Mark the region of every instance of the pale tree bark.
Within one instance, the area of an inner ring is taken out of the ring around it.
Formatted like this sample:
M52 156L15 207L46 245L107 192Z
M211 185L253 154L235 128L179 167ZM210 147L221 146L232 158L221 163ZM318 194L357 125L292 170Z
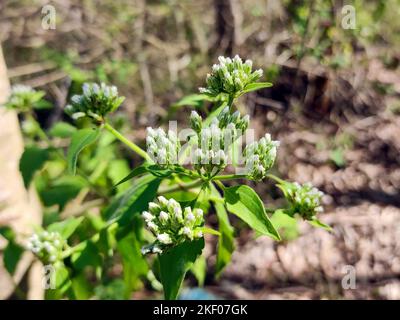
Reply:
M42 214L40 203L34 188L25 189L22 177L19 170L19 161L24 149L22 136L16 112L4 108L0 106L0 200L2 204L0 208L0 226L10 226L15 232L19 241L23 243L26 236L30 234L34 225L41 224ZM29 269L33 262L33 257L29 252L24 253L18 265L14 275L12 276L4 269L3 262L2 251L6 245L6 240L0 236L0 299L6 299L14 292L15 288ZM28 299L40 299L44 296L41 287L41 269L37 267L30 268L29 281ZM0 105L6 101L10 91L10 86L7 74L7 70L2 50L0 45Z

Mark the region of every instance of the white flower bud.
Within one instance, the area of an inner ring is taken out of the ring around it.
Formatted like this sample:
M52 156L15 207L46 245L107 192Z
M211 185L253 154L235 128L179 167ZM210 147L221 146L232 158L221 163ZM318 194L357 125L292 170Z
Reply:
M157 213L160 209L159 205L153 202L149 202L148 207L149 207L149 211L153 214Z
M161 211L159 215L159 219L164 222L166 222L169 218L168 212L167 214L165 211Z
M150 213L146 211L145 211L142 213L142 217L146 220L144 221L149 222L155 219L154 215L153 215Z
M162 233L157 236L158 241L159 241L164 244L171 244L172 242L172 240L170 236L166 233Z
M177 220L181 220L182 218L182 211L181 207L175 207L174 209L174 213L175 217Z
M203 214L204 214L202 209L198 208L195 208L194 210L194 214L197 219L199 219L203 218Z
M162 206L167 207L168 205L168 201L165 197L161 196L160 196L156 199L158 199L158 201Z
M186 236L191 239L193 238L193 233L190 227L183 227L182 229L182 233Z
M179 207L180 209L180 205L179 204L175 199L171 198L168 201L168 206L167 204L168 209L172 211L176 208Z
M194 217L193 213L189 212L191 213L188 213L185 217L185 219L189 222L193 222L195 219L195 215Z
M202 119L200 115L195 111L192 111L190 117L190 121L192 129L198 132L201 130L202 124Z
M152 252L155 253L161 254L163 252L161 248L160 247L155 245L152 249Z
M152 231L155 233L157 233L159 229L159 227L153 222L151 221L147 223L147 227Z
M256 75L257 79L262 77L263 73L263 70L261 69L256 70L254 73L253 73L255 77Z
M32 252L36 254L39 253L40 249L39 247L33 247L32 250Z

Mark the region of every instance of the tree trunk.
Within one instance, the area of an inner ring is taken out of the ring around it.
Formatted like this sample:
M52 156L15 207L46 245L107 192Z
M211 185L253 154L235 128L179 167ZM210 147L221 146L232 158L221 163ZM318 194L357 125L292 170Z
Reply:
M0 208L0 226L9 226L14 230L17 235L17 239L22 243L27 235L31 234L33 225L41 224L42 214L41 206L34 188L25 189L22 177L19 170L19 161L24 149L22 136L16 112L8 110L1 106L7 99L10 91L10 86L7 74L7 70L2 51L0 46L0 178L0 201L2 205ZM0 237L0 299L6 299L12 295L16 286L21 280L26 273L33 261L33 256L29 252L24 253L18 264L14 275L12 276L4 269L3 264L2 250L6 245L6 240ZM39 299L43 297L43 290L39 289L41 281L40 268L32 268L32 274L29 275L30 283L34 284L28 294L28 298Z

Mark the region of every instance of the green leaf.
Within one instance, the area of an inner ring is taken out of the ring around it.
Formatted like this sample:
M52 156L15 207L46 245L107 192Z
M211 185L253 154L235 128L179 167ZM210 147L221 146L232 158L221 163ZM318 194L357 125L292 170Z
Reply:
M146 210L149 202L153 200L157 193L161 180L151 175L147 175L135 181L135 183L127 190L115 199L107 209L104 214L109 223L117 221L122 225L128 223L134 215L136 213Z
M148 172L147 167L146 165L142 165L133 169L130 173L117 183L114 186L114 188L125 182L126 182L133 178L144 174L147 172Z
M164 290L165 299L169 300L173 300L177 298L178 294L186 273L191 267L201 253L204 247L204 239L200 239L195 241L185 242L177 246L172 248L159 256L160 277Z
M159 165L147 165L146 167L147 171L157 177L164 178L169 177L173 172L172 170L168 169L161 168Z
M72 285L72 289L74 297L74 299L79 300L86 300L90 299L93 294L93 291L91 285L87 279L84 273L81 273L71 279Z
M240 95L242 95L246 93L254 91L265 88L271 87L274 84L267 82L255 82L257 83L252 83L247 85L240 93Z
M148 271L148 266L146 261L144 257L141 252L141 245L135 233L131 231L129 234L121 239L118 239L117 246L118 251L121 255L122 259L123 271L125 286L125 298L129 298L132 291L139 289L142 283L140 278L145 277Z
M221 235L218 240L217 254L216 269L216 276L218 277L226 266L231 260L231 255L235 249L234 238L234 230L229 221L229 218L224 205L222 203L216 202L214 206L217 215L219 226L219 231Z
M3 226L1 227L0 228L0 235L4 237L6 240L10 241L14 241L15 237L16 237L15 233L12 228L11 228L8 226Z
M255 191L247 185L240 185L225 189L225 199L228 211L236 215L249 225L250 227L264 235L269 236L276 240L280 240L280 236L267 216L263 203Z
M29 147L25 147L25 149L20 160L19 167L21 173L23 178L25 187L29 187L29 186L36 171L40 170L49 158L49 154L47 149L42 149L35 146L31 146Z
M203 120L203 125L206 126L210 125L211 122L214 118L218 116L221 111L226 107L226 104L224 103L222 103L221 106L220 106L211 112L205 120Z
M47 230L51 232L57 232L66 240L72 235L81 223L84 218L84 217L75 218L71 217L63 221L54 223L48 226Z
M64 264L60 262L52 266L54 268L46 268L45 271L44 277L49 280L50 288L45 291L45 298L48 300L57 300L62 298L65 292L69 289L71 285L71 281L69 277L69 273L68 269L64 265Z
M33 104L32 106L33 108L38 110L45 109L49 109L53 108L53 104L46 100L39 100L39 101Z
M125 296L125 285L122 279L115 279L105 284L100 285L95 288L95 293L96 297L100 300L124 300Z
M322 228L328 231L333 231L332 227L330 227L330 226L323 223L317 219L312 219L314 220L307 220L308 223L313 226L318 228Z
M218 231L208 227L199 227L198 229L202 231L205 235L206 233L218 236L221 236L221 233Z
M200 255L190 269L193 274L198 282L198 284L201 288L204 284L204 280L205 282L207 268L206 259L203 255Z
M72 137L70 147L69 147L67 156L68 170L71 174L75 174L76 170L77 160L80 152L86 147L96 141L99 135L100 131L98 129L92 130L94 129L83 129L75 132Z
M344 167L346 163L346 160L344 156L344 152L343 149L339 148L336 149L330 152L329 156L331 160L335 163L336 166L340 167Z
M97 247L90 239L79 244L79 249L71 255L71 261L75 269L79 270L83 270L89 266L96 267L101 266L102 262L102 258Z
M78 195L82 188L86 186L86 181L82 178L78 176L64 176L59 179L53 182L51 186L41 189L39 188L40 195L44 204L47 206L58 205L62 208L64 207L66 203L73 199Z
M173 108L185 106L192 106L198 108L202 106L203 105L203 101L214 101L215 99L205 94L192 94L184 97L180 100L172 105Z
M49 134L54 137L65 138L69 138L77 131L76 127L75 127L70 124L66 122L58 122L50 129Z
M3 255L3 259L4 265L7 271L12 275L14 274L15 270L20 259L24 251L24 249L13 241L9 241L9 242L4 250Z
M114 186L114 188L120 185L121 184L126 182L133 178L140 176L146 173L150 173L155 176L161 178L165 178L169 176L174 172L179 172L179 168L173 169L166 169L162 168L158 165L154 164L145 163L140 166L134 169L125 177L117 183Z
M107 173L113 184L117 184L121 179L129 173L130 169L128 163L125 159L117 159L110 161ZM125 185L121 186L116 186L118 192L121 192L129 188L129 185Z
M298 237L299 233L299 232L296 219L290 216L280 209L277 209L273 214L271 218L271 221L275 227L279 232L283 239L288 240L292 240Z

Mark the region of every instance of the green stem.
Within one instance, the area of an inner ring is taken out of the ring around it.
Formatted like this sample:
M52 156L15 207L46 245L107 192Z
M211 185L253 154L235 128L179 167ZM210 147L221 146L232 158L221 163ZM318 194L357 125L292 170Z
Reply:
M233 102L235 97L233 96L235 95L230 94L228 100L228 104L227 104L229 108L230 111L232 111Z
M194 188L199 186L203 184L205 182L202 180L197 180L184 184L177 184L171 187L160 190L159 190L158 194L164 194L173 192L181 190L186 190Z
M279 183L285 183L285 181L272 174L268 174L265 176Z
M217 180L214 181L217 186L224 192L225 191L225 187L223 183L221 181Z
M119 132L110 125L109 123L105 122L104 124L104 128L108 130L111 133L119 140L129 147L132 150L146 160L150 160L150 156L142 149L137 145L129 140Z
M224 199L219 197L211 196L210 195L208 199L211 201L215 202L219 202L224 203Z
M229 175L218 175L212 178L212 180L226 180L239 179L246 178L246 175L239 175L231 174Z

